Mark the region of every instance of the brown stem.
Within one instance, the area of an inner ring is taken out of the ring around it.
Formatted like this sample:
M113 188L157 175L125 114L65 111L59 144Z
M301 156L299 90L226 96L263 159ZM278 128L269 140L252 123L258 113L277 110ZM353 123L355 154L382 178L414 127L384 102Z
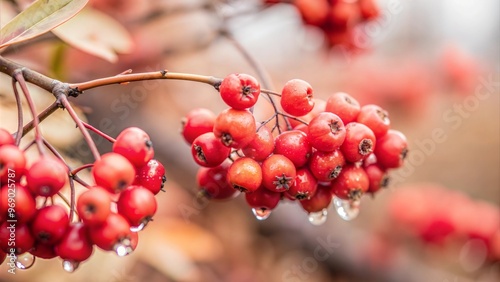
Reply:
M139 81L162 79L183 80L199 82L208 84L213 86L217 88L220 84L222 80L216 77L182 73L175 73L164 70L162 71L148 72L142 73L130 74L126 74L103 78L93 80L81 83L69 84L69 87L78 93L82 93L83 91L102 86L116 84L121 84L130 82Z
M16 135L15 136L15 142L16 146L19 146L22 136L23 135L18 133L22 131L23 125L23 116L22 103L16 84L17 81L13 78L12 81L12 85L16 102L17 109L18 113L18 117L17 122L18 122Z
M40 113L39 112L38 118L39 122L42 122L44 120L59 108L59 103L56 101ZM34 120L32 120L22 128L22 132L21 137L26 135L26 134L34 128Z
M26 99L33 118L33 124L35 131L35 141L39 152L42 156L45 153L43 145L43 141L39 127L39 123L38 116L36 112L36 108L34 102L32 98L21 70L13 72L13 77L18 83ZM15 88L15 83L14 86Z
M73 120L74 120L81 132L91 151L95 160L99 160L100 158L100 154L97 149L97 148L86 127L85 127L67 99L67 95L59 95L59 100L63 106L68 112Z
M70 177L69 179L70 191L70 206L69 221L72 222L73 222L74 215L75 211L76 199L76 194L74 182L73 178Z
M79 172L83 170L88 168L93 167L93 164L87 164L83 165L74 169L70 172L70 175L74 176L75 175Z
M98 129L87 123L82 121L82 124L88 129L94 132L103 138L107 140L112 143L115 143L116 141L115 139L108 135Z

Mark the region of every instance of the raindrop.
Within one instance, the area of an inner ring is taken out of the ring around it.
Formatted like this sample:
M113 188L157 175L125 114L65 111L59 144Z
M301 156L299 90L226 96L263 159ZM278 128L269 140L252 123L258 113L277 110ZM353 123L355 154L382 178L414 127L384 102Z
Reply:
M75 261L69 260L64 260L62 264L63 265L63 269L67 272L71 273L75 271L79 266L80 263Z
M333 199L333 204L339 216L344 220L349 221L357 217L359 213L360 200L353 201L351 200L344 200L334 196Z
M263 208L253 208L252 211L255 216L257 220L265 220L270 216L271 212L271 210Z
M123 239L123 240L119 242L114 245L113 249L118 256L122 257L127 255L133 252L133 249L131 245L131 241L128 239Z
M318 212L314 212L310 213L309 214L308 218L310 223L317 226L324 224L326 222L328 213L326 208Z
M140 225L136 226L129 227L131 228L129 229L133 232L137 232L141 231L146 227L147 223L147 221L143 222L141 222Z
M35 261L35 256L29 253L25 253L18 256L17 255L16 262L16 267L23 270L31 268L34 265Z

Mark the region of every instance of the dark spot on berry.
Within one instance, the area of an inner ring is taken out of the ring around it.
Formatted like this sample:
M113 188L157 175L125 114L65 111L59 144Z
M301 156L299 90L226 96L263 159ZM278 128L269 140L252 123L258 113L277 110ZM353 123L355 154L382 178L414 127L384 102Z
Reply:
M291 183L293 180L293 178L291 177L286 176L284 172L282 175L283 176L276 176L276 180L272 183L276 186L276 189L280 190L282 189L289 190L290 186L291 188Z
M294 197L298 200L302 200L307 199L309 198L309 194L307 193L299 193Z
M39 240L43 242L47 242L51 239L51 235L47 232L43 231L39 233L38 234L37 236Z
M353 101L349 98L351 97L345 96L344 95L344 99L348 104L353 105L354 105Z
M363 194L363 193L361 189L355 188L357 189L351 189L348 194L348 198L353 201L355 201L360 200L360 199Z
M386 175L382 178L382 179L380 183L380 187L383 188L387 188L389 185L390 181L390 177Z
M121 191L125 189L128 185L128 183L124 180L120 180L117 184L117 186L115 190L116 191Z
M410 151L406 148L405 148L401 151L400 156L400 160L403 161L405 160L409 152Z
M201 161L206 163L207 162L206 157L203 152L203 148L202 150L201 146L194 145L194 146L196 153L196 157Z
M341 131L341 127L339 121L335 120L331 120L329 126L330 126L330 130L332 134L336 135L337 134Z
M97 210L95 205L91 204L90 204L86 206L85 209L85 213L88 214L92 214L96 213L96 209Z
M149 150L153 148L153 144L151 140L146 140L145 143L146 146Z
M233 142L233 140L232 136L228 133L223 133L221 136L221 141L224 145L229 147Z
M389 122L388 113L385 111L378 109L376 111L377 114L384 123L388 123Z
M363 139L359 144L358 149L359 147L359 153L364 156L369 154L372 153L373 149L373 141L370 139Z
M240 191L240 192L244 193L248 191L249 190L244 187L236 184L232 184L232 187L236 190Z
M166 176L164 174L161 178L161 182L162 180L161 184L161 188L164 188L164 185L167 180Z
M337 165L333 170L332 169L328 176L329 179L333 179L338 177L342 170L342 166L341 165Z

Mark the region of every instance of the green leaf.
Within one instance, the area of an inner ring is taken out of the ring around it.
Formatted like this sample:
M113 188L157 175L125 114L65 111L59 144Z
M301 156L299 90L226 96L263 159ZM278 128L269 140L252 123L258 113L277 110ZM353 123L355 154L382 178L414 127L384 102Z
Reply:
M37 0L8 23L0 29L0 48L31 39L51 30L68 20L76 14L87 4L88 0Z

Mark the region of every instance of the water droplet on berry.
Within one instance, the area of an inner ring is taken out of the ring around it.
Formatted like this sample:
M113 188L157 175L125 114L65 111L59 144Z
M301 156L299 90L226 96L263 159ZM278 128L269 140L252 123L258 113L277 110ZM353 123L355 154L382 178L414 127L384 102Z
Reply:
M133 252L133 249L131 245L131 241L129 239L125 239L119 242L114 245L113 249L118 256L122 257L127 255Z
M73 272L78 268L80 263L75 261L69 260L64 260L62 263L63 268L66 272L71 273Z
M18 269L22 269L23 270L31 268L34 265L35 261L35 256L29 253L25 253L18 256L17 256L15 264Z
M333 199L333 204L339 216L344 220L349 221L357 217L359 213L360 200L353 201L351 200L344 200L334 196Z
M143 230L147 224L147 220L146 222L141 222L140 225L136 226L129 227L131 228L129 229L133 232L138 232Z
M308 218L310 223L317 226L324 224L326 222L328 213L326 208L318 212L310 212Z
M271 212L271 210L262 208L253 208L252 211L257 220L265 220L270 216Z

